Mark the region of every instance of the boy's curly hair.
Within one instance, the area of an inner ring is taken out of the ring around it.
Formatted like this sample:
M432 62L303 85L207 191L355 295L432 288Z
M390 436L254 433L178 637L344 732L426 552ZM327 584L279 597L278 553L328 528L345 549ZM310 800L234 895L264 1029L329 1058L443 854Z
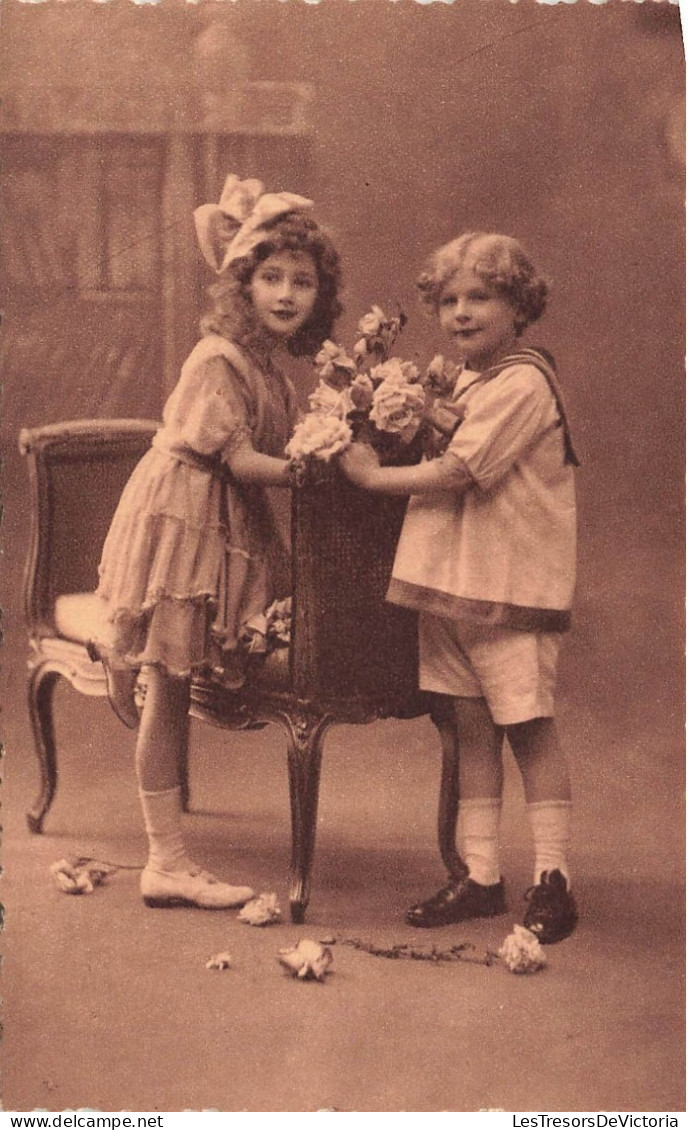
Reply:
M417 283L421 301L436 313L442 292L449 279L460 269L468 265L487 286L508 299L514 309L516 330L519 334L542 315L546 307L550 284L536 269L528 254L515 238L496 233L473 232L462 235L442 247L432 255Z
M318 278L317 294L313 310L305 323L286 344L289 352L296 356L315 355L324 340L330 338L335 320L343 310L338 297L341 281L339 256L329 235L309 216L298 210L281 216L265 227L265 239L249 254L232 262L219 280L210 286L208 292L213 304L212 310L201 319L200 327L203 334L216 333L240 342L255 335L258 325L249 289L252 277L259 264L272 255L285 251L304 252L313 258Z

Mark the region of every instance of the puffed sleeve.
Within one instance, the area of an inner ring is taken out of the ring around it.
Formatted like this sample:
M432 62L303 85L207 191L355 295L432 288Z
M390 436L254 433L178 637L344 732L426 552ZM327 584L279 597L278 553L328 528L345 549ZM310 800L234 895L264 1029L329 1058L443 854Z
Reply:
M170 397L165 409L164 422L176 442L203 455L227 454L242 443L250 441L254 423L249 394L242 379L225 358L217 356L199 363Z
M469 400L465 417L455 434L445 455L460 461L478 487L483 490L489 490L503 478L539 437L558 423L558 414L555 402L545 378L534 366L520 365L505 370L496 377L486 382Z

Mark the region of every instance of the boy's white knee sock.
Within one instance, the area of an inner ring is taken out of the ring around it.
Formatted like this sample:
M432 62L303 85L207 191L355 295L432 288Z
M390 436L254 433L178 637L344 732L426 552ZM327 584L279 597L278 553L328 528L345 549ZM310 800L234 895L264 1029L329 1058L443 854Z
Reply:
M189 870L191 864L187 855L182 835L181 824L182 805L180 788L176 787L162 792L153 792L139 791L143 813L145 826L149 841L149 851L148 866L155 870L169 872Z
M502 803L501 798L478 798L459 801L459 809L458 838L460 855L468 867L470 878L483 885L490 886L500 881L499 849L499 831Z
M526 807L533 835L535 848L534 883L539 884L543 871L560 870L569 883L569 876L567 854L570 838L572 803L567 800L553 800L529 803Z

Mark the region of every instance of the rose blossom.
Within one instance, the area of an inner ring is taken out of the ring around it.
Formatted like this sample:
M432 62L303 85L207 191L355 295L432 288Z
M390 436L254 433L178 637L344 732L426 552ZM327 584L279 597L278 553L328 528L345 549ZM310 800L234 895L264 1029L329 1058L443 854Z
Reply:
M404 315L389 320L379 306L373 306L370 312L365 315L358 323L358 331L362 335L354 347L354 354L359 361L369 354L386 355L394 342L405 320Z
M359 374L350 387L349 394L353 406L357 411L366 412L370 409L373 399L374 386L370 377L366 374Z
M356 371L356 363L351 360L340 346L330 340L326 340L315 358L316 365L320 366L320 378L334 388L339 390L344 389L349 385Z
M498 952L507 967L511 972L519 974L537 972L546 965L546 956L537 938L531 931L519 924L515 924L513 933L507 936Z
M397 358L393 358L371 369L370 376L375 385L385 382L396 384L412 384L418 382L419 372L414 363L401 360Z
M387 322L386 316L379 306L374 305L369 312L360 319L357 327L360 333L366 337L371 337L379 335L383 327Z
M370 412L370 418L379 430L400 435L404 442L409 442L417 432L425 407L425 395L423 389L417 384L404 383L395 375L381 382L373 396L373 405Z
M445 360L442 355L437 355L431 360L422 383L435 395L441 397L450 397L453 393L459 368L453 363Z
M411 384L419 381L420 374L418 368L413 362L401 361L400 365L404 380Z
M285 450L287 457L291 459L303 459L310 455L326 461L348 448L352 440L351 428L341 419L336 416L311 413L295 427L294 433Z
M266 611L266 634L283 643L290 643L292 612L292 598L288 597L282 600L275 600Z
M344 420L353 407L353 403L349 392L348 387L338 392L328 383L321 381L313 392L309 395L309 403L311 411L317 415L332 416Z

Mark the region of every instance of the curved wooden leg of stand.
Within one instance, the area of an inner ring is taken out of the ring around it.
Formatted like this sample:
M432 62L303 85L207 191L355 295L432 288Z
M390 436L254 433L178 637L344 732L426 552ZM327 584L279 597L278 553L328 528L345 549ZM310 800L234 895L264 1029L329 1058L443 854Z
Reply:
M28 707L36 754L38 759L41 779L40 793L31 809L27 813L26 817L29 830L36 835L42 833L44 819L52 803L57 785L57 763L52 708L53 691L61 673L47 664L41 664L30 670L28 686Z
M453 707L450 700L441 700L433 707L431 718L439 733L442 750L442 764L438 818L438 838L441 857L451 880L459 881L467 877L468 869L456 848L456 837L459 797L459 745L457 728Z
M292 831L290 908L292 923L303 924L310 893L310 879L315 840L320 773L324 735L333 718L307 714L290 714L286 718L286 727L288 738L288 762Z

